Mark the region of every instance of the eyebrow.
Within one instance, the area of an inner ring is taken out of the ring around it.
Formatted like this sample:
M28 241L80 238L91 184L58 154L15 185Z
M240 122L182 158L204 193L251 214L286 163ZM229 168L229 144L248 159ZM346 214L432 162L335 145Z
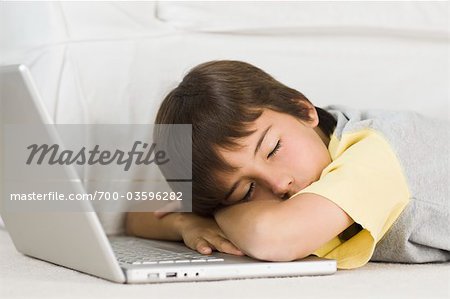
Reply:
M254 151L254 157L255 157L259 150L265 137L272 126L272 124L271 124L264 130L262 134L261 134ZM239 185L239 181L236 181L233 185L228 193L226 194L225 199L226 200L231 196L238 186Z

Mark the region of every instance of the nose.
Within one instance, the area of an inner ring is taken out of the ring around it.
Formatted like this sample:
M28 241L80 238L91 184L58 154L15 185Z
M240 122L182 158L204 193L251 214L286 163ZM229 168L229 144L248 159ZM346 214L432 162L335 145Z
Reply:
M287 175L278 175L272 178L271 187L273 193L278 197L285 199L289 198L291 196L290 191L294 183L294 182L293 178Z

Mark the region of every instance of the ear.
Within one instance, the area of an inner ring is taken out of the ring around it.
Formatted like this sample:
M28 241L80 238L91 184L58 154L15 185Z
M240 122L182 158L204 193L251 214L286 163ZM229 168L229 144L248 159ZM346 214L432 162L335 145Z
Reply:
M310 105L313 106L309 109L309 113L308 113L311 120L309 123L313 128L317 127L319 123L319 118L318 113L315 107L316 106Z
M308 109L308 115L311 120L306 122L307 121L302 121L304 124L312 128L318 127L319 121L318 113L314 105L308 101L300 101L300 105L301 105L306 109Z

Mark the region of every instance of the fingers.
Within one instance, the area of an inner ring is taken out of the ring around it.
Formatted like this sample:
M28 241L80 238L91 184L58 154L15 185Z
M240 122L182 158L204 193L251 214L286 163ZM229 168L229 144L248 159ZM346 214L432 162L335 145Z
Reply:
M196 244L194 248L192 248L202 254L211 254L214 248L212 248L212 247L207 241L203 239L199 239Z
M213 237L205 237L207 242L212 245L215 249L221 252L236 255L244 255L244 253L240 250L232 243L228 240L219 236L215 236Z
M213 237L210 242L206 239L202 238L197 239L196 241L191 244L187 244L191 249L195 250L200 253L206 255L210 254L215 250L225 253L236 255L243 255L245 254L241 251L233 244L229 241L220 237Z

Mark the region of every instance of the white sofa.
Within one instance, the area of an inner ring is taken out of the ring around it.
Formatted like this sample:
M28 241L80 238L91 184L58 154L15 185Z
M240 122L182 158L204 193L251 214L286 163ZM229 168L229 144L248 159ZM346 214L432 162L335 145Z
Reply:
M450 67L449 54L449 2L171 2L0 2L0 65L23 63L29 67L49 113L56 123L152 123L160 102L168 91L176 85L190 68L204 61L222 59L244 60L262 68L284 83L302 92L317 106L340 104L363 108L408 109L438 118L450 119L449 100ZM282 280L279 291L285 297L316 293L330 298L335 290L314 289L322 284L335 286L342 296L354 286L361 295L418 295L425 294L448 295L449 290L442 283L442 279L449 281L449 265L410 266L370 264L364 268L322 280L313 278ZM14 278L24 277L28 287L46 283L44 278L66 280L67 286L90 282L89 287L107 283L24 258L14 251L5 231L0 231L2 246L0 295L21 296L11 287L21 284ZM123 216L114 214L101 214L100 218L108 235L123 232ZM247 282L263 295L276 294L266 290L278 286L278 282L263 280ZM221 284L207 284L199 294L218 294L212 291ZM130 294L141 294L147 287L129 287ZM238 288L220 292L225 298L239 293ZM245 288L246 282L226 282L230 287ZM379 292L369 285L375 281L381 285ZM162 293L170 294L169 287L161 286ZM16 260L23 264L16 269L12 262ZM82 290L65 296L85 294ZM435 276L423 277L433 272L437 271ZM400 285L394 282L390 278L402 281ZM196 283L185 287L195 289ZM122 290L115 295L129 293ZM424 293L419 288L430 290ZM174 290L183 289L177 285Z

